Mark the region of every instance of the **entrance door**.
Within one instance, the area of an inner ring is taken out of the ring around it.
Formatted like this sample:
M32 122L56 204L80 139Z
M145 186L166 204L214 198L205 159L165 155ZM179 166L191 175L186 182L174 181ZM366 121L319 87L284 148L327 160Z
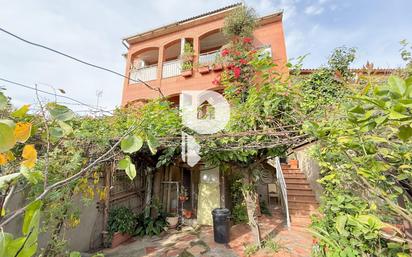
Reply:
M212 225L212 215L211 213L213 209L220 207L220 197L219 174L219 168L218 167L214 168L208 169L205 168L200 170L199 196L198 201L198 211L197 220L198 224L203 225Z

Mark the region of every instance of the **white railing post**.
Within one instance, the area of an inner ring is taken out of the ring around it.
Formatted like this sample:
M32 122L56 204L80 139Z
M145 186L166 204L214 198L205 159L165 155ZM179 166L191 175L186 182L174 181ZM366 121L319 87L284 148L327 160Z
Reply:
M284 210L285 211L287 227L290 228L290 220L288 204L287 189L287 188L283 173L281 166L279 157L275 157L275 161L276 175L279 186L281 190L280 194L281 193Z
M210 64L214 63L219 55L219 50L215 51L209 52L208 53L204 53L199 55L199 64Z

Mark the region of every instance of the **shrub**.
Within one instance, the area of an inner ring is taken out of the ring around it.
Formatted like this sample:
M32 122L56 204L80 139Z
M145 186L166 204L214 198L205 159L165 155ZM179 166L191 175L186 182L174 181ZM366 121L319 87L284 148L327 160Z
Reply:
M242 6L233 10L229 16L225 19L224 23L223 32L226 36L231 37L237 36L238 37L249 37L253 36L253 32L256 26L256 19L257 17L254 9L248 7Z
M167 230L168 222L166 221L167 213L162 211L155 211L158 213L152 217L151 216L147 217L145 217L145 213L144 212L140 213L137 217L137 226L135 231L135 235L142 236L148 235L149 236L159 235L162 232Z
M110 236L112 236L115 232L119 232L127 234L133 234L136 224L136 220L135 215L129 208L125 207L119 207L117 208L111 209L109 213L108 226L108 231Z

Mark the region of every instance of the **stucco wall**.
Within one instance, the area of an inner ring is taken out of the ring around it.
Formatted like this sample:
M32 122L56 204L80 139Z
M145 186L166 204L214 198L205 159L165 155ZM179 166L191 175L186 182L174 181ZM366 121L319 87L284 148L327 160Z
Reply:
M101 246L102 240L101 233L103 229L103 216L101 212L99 212L97 206L98 201L97 197L92 203L86 205L81 202L80 197L75 197L74 201L74 205L78 207L81 213L80 216L80 223L75 229L67 229L63 232L68 242L68 249L74 251L79 251L83 252L91 249L95 249ZM21 235L21 231L23 222L23 216L20 216L5 226L5 231L12 234L16 237ZM17 193L10 200L8 207L9 210L14 210L23 207L27 199L24 192ZM39 234L38 243L39 241L39 249L45 247L49 240L49 234L47 231ZM41 222L41 226L44 226L44 221L42 218Z
M319 201L320 196L322 191L323 190L321 186L317 181L319 177L320 168L318 164L314 159L310 157L309 151L312 144L308 144L308 145L303 146L294 150L294 152L298 161L299 165L299 167L304 174L305 174L310 185L315 194L317 200ZM293 158L289 155L289 159Z

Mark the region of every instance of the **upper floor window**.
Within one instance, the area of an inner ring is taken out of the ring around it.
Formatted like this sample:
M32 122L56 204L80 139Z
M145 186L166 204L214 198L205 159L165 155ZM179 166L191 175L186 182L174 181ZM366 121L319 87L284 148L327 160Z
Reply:
M229 42L229 41L220 30L216 30L205 34L205 35L201 36L199 42L200 45L199 64L204 65L211 64L215 62L219 56L221 48L226 44Z
M159 49L147 49L132 56L131 65L130 75L130 79L129 83L131 84L136 83L140 80L144 81L157 80L157 69L159 54Z

